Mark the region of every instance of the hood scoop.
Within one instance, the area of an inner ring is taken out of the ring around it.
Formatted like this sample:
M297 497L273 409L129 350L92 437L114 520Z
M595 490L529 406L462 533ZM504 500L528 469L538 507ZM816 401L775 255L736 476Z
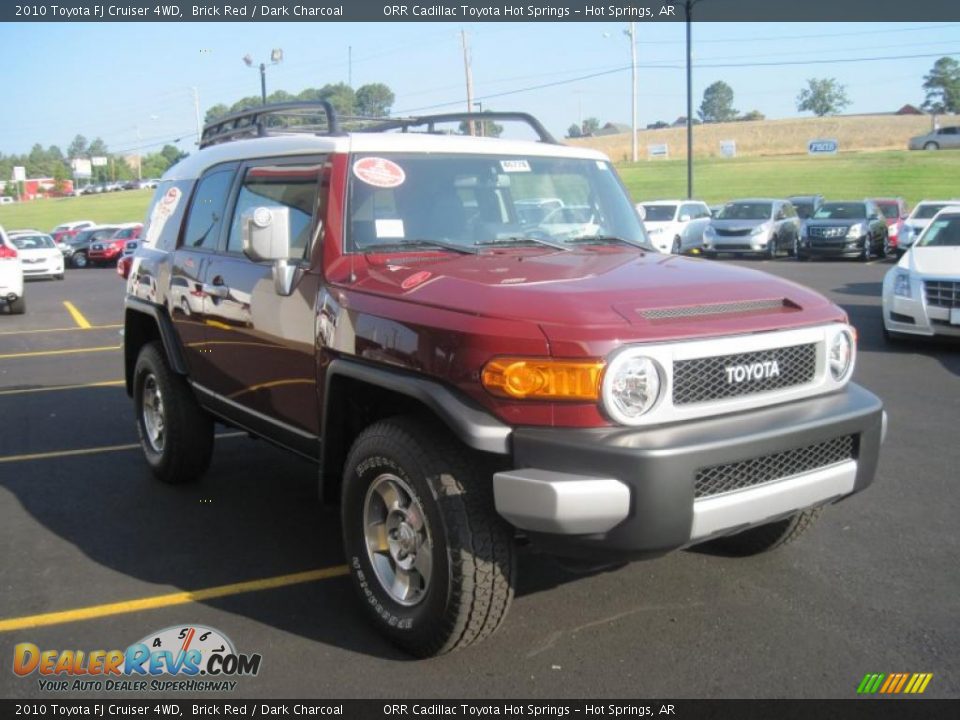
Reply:
M749 313L796 311L802 310L800 306L786 298L773 298L732 302L637 310L642 317L653 322L659 321L683 319L695 319L707 316L727 315Z

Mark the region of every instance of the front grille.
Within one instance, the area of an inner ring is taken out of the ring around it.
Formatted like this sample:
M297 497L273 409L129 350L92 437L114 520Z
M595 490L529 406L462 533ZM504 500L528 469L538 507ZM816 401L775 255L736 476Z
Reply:
M751 228L741 229L736 229L716 228L715 231L718 236L733 237L740 237L749 235L751 232Z
M712 466L698 470L695 479L695 499L704 498L756 486L834 465L854 458L855 438L850 435L796 449L781 452L743 461Z
M741 250L748 251L752 249L751 245L743 243L723 243L716 246L716 250L724 251L735 250Z
M956 281L934 281L926 280L924 284L926 299L928 305L946 308L960 308L960 282Z
M848 228L844 226L810 226L807 230L809 236L813 238L836 238L845 237L848 231Z
M674 365L673 405L682 405L743 396L802 385L813 381L816 371L816 343L737 354L677 361ZM744 373L739 372L738 367L749 368L750 377L737 381ZM759 365L764 365L764 372L756 372L752 369ZM776 362L776 373L772 372L769 364Z

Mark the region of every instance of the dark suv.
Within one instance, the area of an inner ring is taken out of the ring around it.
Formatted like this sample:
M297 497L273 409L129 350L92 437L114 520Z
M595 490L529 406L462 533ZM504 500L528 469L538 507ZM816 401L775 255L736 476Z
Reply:
M215 421L245 430L317 462L321 497L340 504L345 553L361 604L382 632L415 655L437 654L481 640L501 624L514 592L517 538L552 553L604 564L646 557L709 541L736 555L762 552L791 541L808 527L821 508L865 488L873 481L884 424L881 402L851 381L856 337L844 311L813 291L754 270L656 253L610 161L597 151L560 145L531 117L514 113L459 114L391 120L345 133L330 105L296 103L250 109L206 127L200 150L167 171L156 192L127 286L124 339L126 381L146 462L165 483L196 480L210 465ZM541 141L500 140L439 133L439 125L477 120L526 120ZM526 217L519 209L556 197L571 214ZM283 129L283 113L294 110L300 125Z
M878 206L869 200L824 203L806 223L797 250L798 260L806 260L811 257L855 257L865 261L874 256L885 257L888 245L888 226Z

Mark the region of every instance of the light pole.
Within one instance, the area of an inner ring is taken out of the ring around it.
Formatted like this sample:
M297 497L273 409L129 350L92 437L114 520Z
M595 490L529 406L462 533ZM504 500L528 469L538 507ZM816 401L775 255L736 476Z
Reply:
M692 28L692 9L700 0L685 0L686 12L685 24L686 28L686 73L687 111L686 116L687 154L687 199L693 199L693 166L692 99L692 42L691 38Z
M259 67L261 82L261 94L262 104L266 105L267 100L266 87L266 63L260 62ZM283 61L283 49L276 48L271 51L270 64L276 65ZM249 53L242 58L244 63L249 67L256 67L256 64Z
M482 118L479 122L480 132L480 137L485 137L485 124ZM483 105L482 101L473 101L473 106L478 108L478 110L481 114L483 111Z
M631 136L632 162L638 162L637 114L637 66L636 33L635 22L630 22L627 34L630 40L631 50Z

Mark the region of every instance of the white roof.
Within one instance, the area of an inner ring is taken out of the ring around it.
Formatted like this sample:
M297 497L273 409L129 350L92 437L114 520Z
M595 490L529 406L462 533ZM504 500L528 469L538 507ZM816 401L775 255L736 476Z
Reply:
M254 158L319 153L386 152L444 153L534 156L590 159L608 161L607 155L590 149L557 144L455 135L441 135L411 132L386 132L382 133L358 133L339 136L321 136L306 134L291 134L239 140L217 144L194 153L168 170L163 177L164 181L195 179L209 167L217 164Z
M642 201L640 204L648 206L674 205L688 203L694 203L703 205L707 204L699 200L686 200L688 199L681 200L677 200L666 200Z

